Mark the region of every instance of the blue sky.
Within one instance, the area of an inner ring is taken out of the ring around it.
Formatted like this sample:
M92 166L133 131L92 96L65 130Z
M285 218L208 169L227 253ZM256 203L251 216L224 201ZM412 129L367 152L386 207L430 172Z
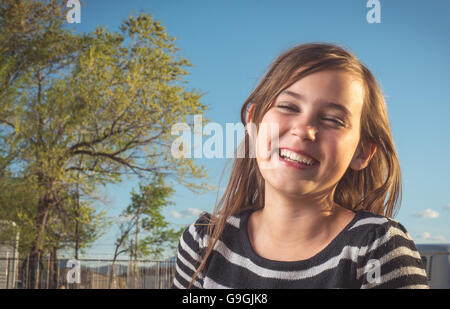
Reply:
M385 95L394 139L400 159L403 179L403 198L399 214L394 218L403 224L417 243L450 243L450 237L450 166L448 162L450 155L449 135L450 129L450 95L448 91L450 84L450 61L447 54L450 49L450 2L445 0L414 1L400 0L381 1L381 23L369 24L366 19L367 11L366 0L339 1L329 0L288 1L224 0L194 0L190 1L172 0L147 1L141 0L85 0L81 10L81 23L67 25L79 31L91 31L98 25L104 26L116 32L122 21L132 13L147 12L164 25L169 35L176 37L181 56L190 60L193 65L188 71L189 86L205 93L201 101L210 106L207 117L222 125L239 122L240 107L251 92L267 67L281 52L298 43L324 41L346 46L374 73ZM211 211L215 204L217 191L198 196L182 187L175 186L176 193L172 199L175 204L166 213L170 221L178 227L195 221L195 209ZM105 194L109 200L108 206L98 206L108 211L108 215L115 216L130 203L130 190L137 187L137 182L126 180L121 184L106 187ZM227 159L197 159L197 163L207 167L211 184L218 186L221 174ZM93 255L111 252L116 231L112 228L91 250ZM226 187L228 169L220 186Z

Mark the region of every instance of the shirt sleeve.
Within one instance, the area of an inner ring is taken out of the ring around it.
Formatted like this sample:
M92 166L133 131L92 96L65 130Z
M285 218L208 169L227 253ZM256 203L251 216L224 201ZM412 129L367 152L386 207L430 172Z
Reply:
M201 263L207 246L207 233L209 214L206 213L201 215L199 219L185 230L180 238L177 254L175 274L172 288L185 289L189 287L192 277ZM193 283L192 288L202 288L203 284L203 275L200 273Z
M365 247L360 248L358 263L357 275L362 289L369 289L373 288L386 289L425 289L429 288L425 269L419 253L413 241L405 229L399 222L390 219L388 222L376 228L370 236L369 244Z

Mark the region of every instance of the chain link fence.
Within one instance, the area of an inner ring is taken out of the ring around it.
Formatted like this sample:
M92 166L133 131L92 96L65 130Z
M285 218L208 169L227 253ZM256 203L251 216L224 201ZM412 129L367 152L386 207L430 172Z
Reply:
M23 259L12 258L7 257L0 257L0 289L18 289L25 288L30 286L30 273L35 278L39 278L32 284L35 288L44 289L166 289L171 287L175 271L176 258L161 261L141 260L124 260L98 259L81 259L77 260L65 259L58 259L53 261L49 258L44 258L31 270L29 258Z

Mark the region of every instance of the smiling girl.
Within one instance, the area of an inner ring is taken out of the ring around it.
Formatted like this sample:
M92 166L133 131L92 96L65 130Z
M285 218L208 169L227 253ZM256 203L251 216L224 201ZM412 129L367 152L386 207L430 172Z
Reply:
M245 147L245 158L236 158L225 193L212 214L204 214L184 232L179 242L174 288L428 288L426 274L419 254L413 241L400 223L392 219L400 200L401 180L399 164L390 130L385 101L376 80L368 69L351 53L335 45L319 43L299 45L287 51L277 58L265 76L241 108L241 121L248 129L241 147ZM262 128L275 127L275 132ZM254 149L257 157L250 156Z

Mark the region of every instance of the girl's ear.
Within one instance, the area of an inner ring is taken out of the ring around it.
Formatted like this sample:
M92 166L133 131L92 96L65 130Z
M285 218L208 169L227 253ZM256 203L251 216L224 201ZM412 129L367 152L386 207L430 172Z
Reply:
M361 170L365 168L369 163L375 153L377 148L375 143L370 143L366 146L370 146L368 147L362 147L360 142L357 148L353 157L350 163L350 167L354 170Z
M250 123L253 115L252 116L254 105L255 104L251 104L249 109L247 113L247 124Z
M247 123L246 125L247 131L250 137L254 137L254 132L256 128L253 127L255 127L253 121L252 123L253 114L254 104L251 104L249 109L247 112ZM256 132L255 135L256 137Z

